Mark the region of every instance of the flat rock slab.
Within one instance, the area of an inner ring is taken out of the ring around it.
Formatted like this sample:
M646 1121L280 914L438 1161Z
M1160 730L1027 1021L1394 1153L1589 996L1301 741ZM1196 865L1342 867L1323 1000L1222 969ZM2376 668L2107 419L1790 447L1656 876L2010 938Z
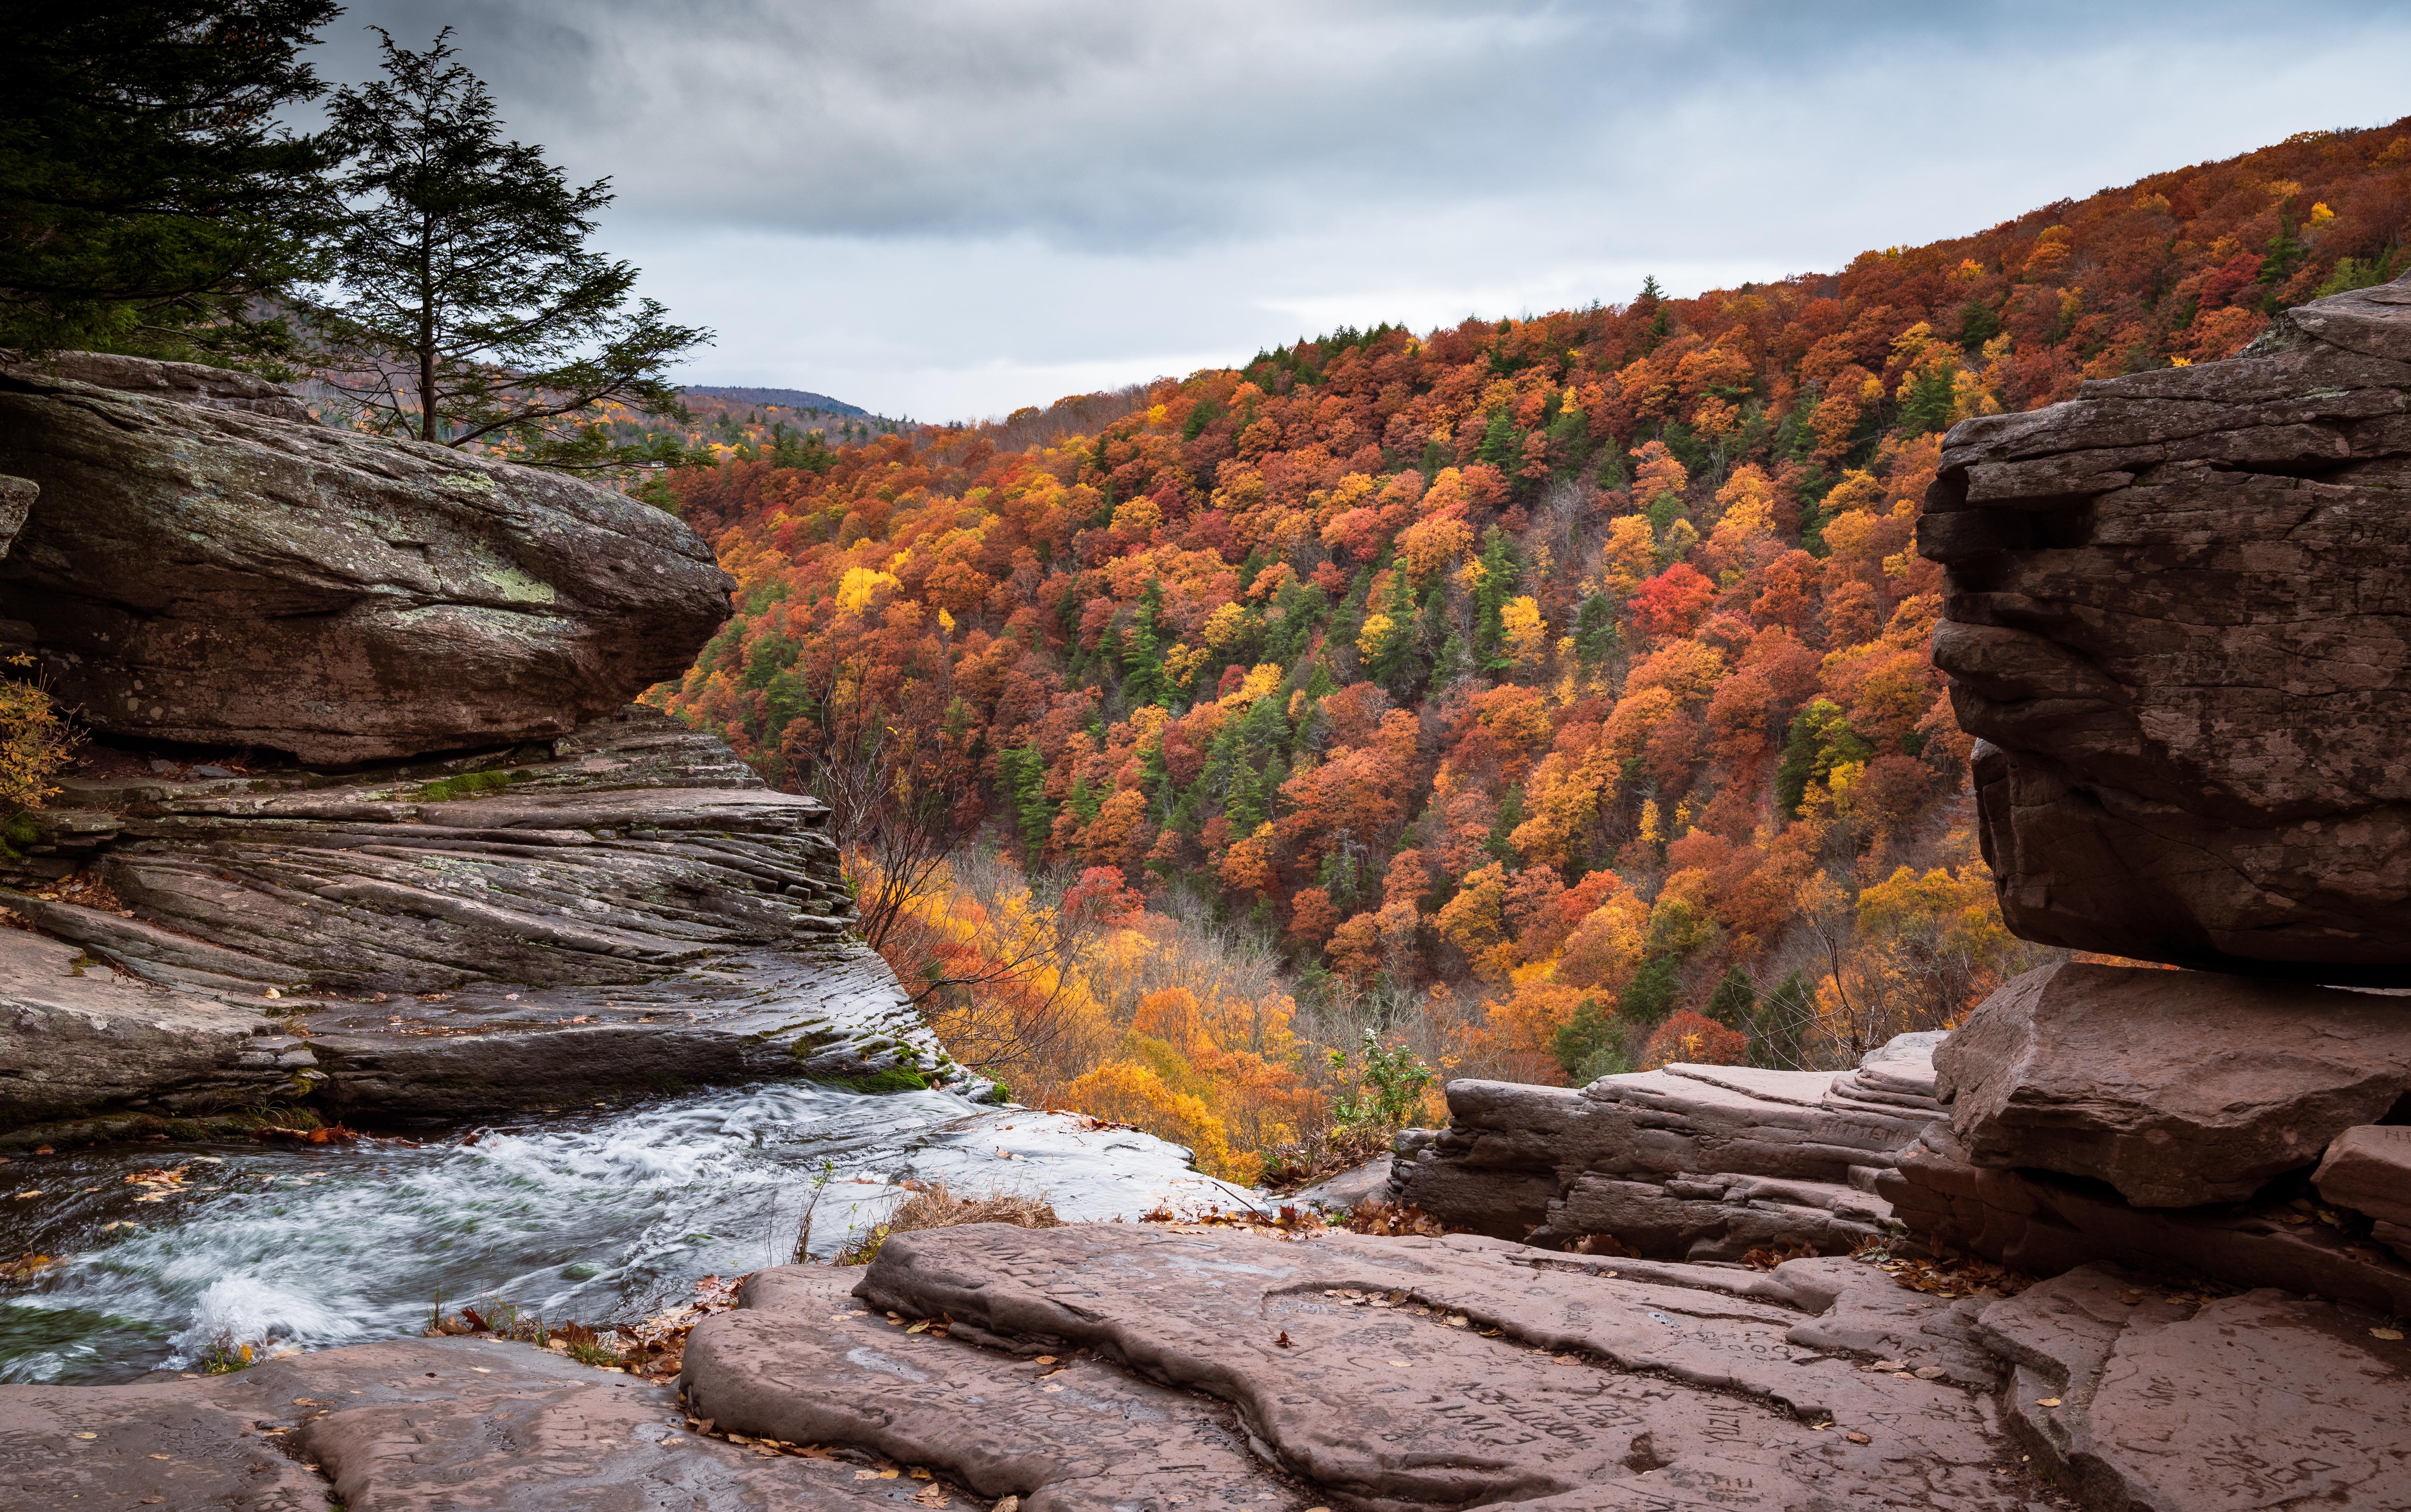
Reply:
M2246 1512L2247 1508L2411 1507L2411 1343L2376 1336L2374 1316L2266 1289L2208 1301L2171 1300L2148 1278L2096 1265L2055 1277L1983 1309L1980 1331L2001 1353L2018 1361L2008 1405L2020 1437L2048 1456L2093 1505L2167 1512Z
M766 1272L743 1309L699 1324L687 1352L684 1384L697 1408L752 1433L856 1435L896 1457L948 1466L986 1494L1061 1495L1061 1506L1090 1505L1086 1483L1130 1485L1132 1505L1171 1507L1153 1489L1165 1454L1190 1456L1221 1498L1280 1493L1275 1473L1298 1477L1321 1505L1378 1512L1487 1504L1577 1508L1800 1507L1849 1505L2023 1509L2037 1490L2015 1472L1980 1388L1891 1370L1791 1336L1842 1290L1878 1287L1942 1319L1949 1305L1907 1295L1872 1268L1788 1273L1558 1256L1478 1238L1279 1240L1216 1230L1090 1224L1044 1231L986 1226L891 1236L859 1287L865 1316L831 1303L831 1292ZM880 1313L947 1321L948 1340L880 1326ZM1947 1322L1926 1353L1965 1352L1966 1334ZM1084 1361L1059 1377L1030 1368L1040 1355ZM1252 1443L1264 1468L1226 1457L1232 1442ZM942 1411L942 1398L970 1394L967 1410ZM1173 1395L1141 1399L1140 1382ZM1224 1420L1198 1399L1236 1410Z
M1252 1452L1234 1409L1218 1400L1142 1380L1088 1354L1037 1357L990 1350L870 1312L850 1295L860 1272L794 1266L764 1272L747 1285L741 1312L714 1320L690 1342L684 1377L691 1408L723 1429L787 1443L853 1445L907 1463L937 1467L986 1497L1018 1494L1029 1512L1169 1512L1174 1507L1250 1506L1283 1512L1319 1500Z
M235 1512L321 1512L336 1503L358 1512L868 1512L876 1507L912 1507L928 1482L857 1479L855 1464L764 1453L690 1433L670 1388L577 1365L525 1345L470 1340L424 1340L369 1345L268 1361L234 1374L115 1387L0 1386L0 1500L14 1512L86 1512L95 1508L231 1509Z
M2282 1171L2316 1165L2332 1139L2356 1125L2375 1124L2411 1090L2411 1004L2394 997L2202 973L2063 963L2026 973L1996 991L1935 1054L1938 1087L1951 1100L1951 1128L1976 1165L2036 1169L2106 1181L2135 1205L2170 1208L2243 1199Z

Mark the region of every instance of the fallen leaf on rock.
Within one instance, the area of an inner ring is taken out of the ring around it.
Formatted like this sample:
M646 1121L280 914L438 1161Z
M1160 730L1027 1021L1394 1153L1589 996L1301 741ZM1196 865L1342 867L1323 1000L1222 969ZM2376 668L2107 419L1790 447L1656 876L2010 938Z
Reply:
M74 1432L73 1437L83 1440L95 1440L97 1436L96 1432L84 1431Z
M2388 1328L2374 1328L2369 1330L2372 1336L2384 1340L2398 1341L2404 1339L2404 1335L2401 1330Z
M1054 1365L1057 1361L1057 1357L1049 1355L1043 1355L1035 1358L1033 1362L1040 1365Z
M991 1512L1018 1512L1020 1504L1017 1495L1006 1495L994 1504ZM1317 1509L1317 1512L1328 1512L1328 1509Z
M858 1481L875 1480L880 1478L880 1473L874 1470L861 1469L855 1473L855 1479Z
M1925 1380L1933 1380L1940 1378L1947 1374L1943 1367L1932 1365L1917 1367L1912 1373L1915 1378Z
M1049 1382L1042 1387L1042 1390L1048 1393L1055 1393L1059 1392L1064 1388L1060 1384Z
M31 1189L19 1192L13 1195L17 1200L28 1199L40 1197L45 1194L39 1189Z
M1853 1431L1846 1432L1845 1436L1848 1441L1855 1444L1863 1445L1872 1444L1870 1436L1863 1432Z
M2057 1397L2038 1399L2035 1404L2046 1407L2057 1407L2062 1405L2062 1399Z
M153 1453L147 1457L158 1461L168 1461L171 1459L170 1455L164 1453Z
M941 1488L933 1483L916 1494L913 1500L922 1507L942 1508L950 1505L949 1500Z
M1286 1348L1294 1347L1293 1343L1286 1331L1282 1330L1278 1335L1274 1342L1278 1347Z

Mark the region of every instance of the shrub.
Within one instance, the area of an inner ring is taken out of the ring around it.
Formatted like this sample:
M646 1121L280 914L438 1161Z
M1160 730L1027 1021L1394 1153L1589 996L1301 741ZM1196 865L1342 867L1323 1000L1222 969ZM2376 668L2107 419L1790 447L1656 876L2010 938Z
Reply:
M39 808L59 791L53 780L70 763L83 737L38 678L0 677L0 819L13 819L29 809ZM22 670L33 667L33 658L22 652L8 659L8 665Z
M1737 1065L1745 1063L1748 1042L1740 1032L1725 1027L1695 1010L1687 1009L1675 1012L1651 1035L1643 1054L1644 1069L1655 1069L1671 1063Z
M983 1196L957 1196L942 1183L913 1186L911 1195L883 1222L840 1252L837 1263L843 1265L867 1264L876 1257L885 1239L897 1233L987 1223L1000 1223L1026 1228L1048 1228L1062 1225L1053 1207L1041 1198L1021 1192L992 1192Z

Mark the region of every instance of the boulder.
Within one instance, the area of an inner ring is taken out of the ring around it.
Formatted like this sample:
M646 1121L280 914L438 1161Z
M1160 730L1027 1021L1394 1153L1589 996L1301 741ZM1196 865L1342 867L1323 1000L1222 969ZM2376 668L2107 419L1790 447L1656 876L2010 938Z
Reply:
M645 687L681 673L729 613L729 580L705 544L675 516L587 482L437 447L197 401L174 383L129 393L22 366L0 371L0 472L28 478L41 489L0 569L0 615L29 624L57 691L95 730L153 741L285 751L313 763L352 763L556 735L621 706Z
M1950 431L1920 530L1920 550L1947 568L1944 616L1933 642L1962 726L1980 740L1975 765L1983 842L2009 926L2024 938L2129 957L2319 982L2411 986L2411 764L2402 761L2401 733L2411 726L2411 628L2395 607L2411 596L2411 516L2399 502L2411 474L2411 284L2400 283L2314 302L2282 316L2253 356L2085 384L2078 399L2024 414L1965 420Z
M1395 1161L1394 1156L1386 1156L1337 1173L1294 1193L1293 1203L1337 1211L1352 1210L1370 1200L1387 1200Z
M2411 1225L2411 1126L2368 1126L2348 1129L2331 1143L2313 1179L2318 1191L2328 1201L2360 1213L2398 1229Z
M2411 1092L2411 1005L2390 996L2203 973L2062 963L2025 973L1994 994L1934 1055L1937 1089L1951 1106L1951 1127L1972 1162L1980 1166L2032 1168L2106 1182L2138 1206L2177 1207L2243 1199L2282 1172L2316 1164L2335 1136L2358 1125L2375 1123Z
M2164 1512L2234 1512L2274 1507L2411 1505L2411 1344L2374 1332L2376 1316L2266 1289L2214 1300L2179 1293L2147 1277L2091 1265L1984 1307L1977 1328L1987 1345L2015 1365L2006 1400L2009 1426L2089 1506Z
M1608 1076L1578 1090L1467 1080L1448 1083L1449 1128L1403 1138L1388 1195L1446 1221L1497 1236L1555 1245L1602 1236L1639 1255L1702 1260L1742 1258L1752 1251L1843 1250L1882 1230L1891 1210L1873 1191L1873 1177L1936 1115L1930 1036L1906 1036L1848 1072L1809 1072L1677 1064L1655 1071Z

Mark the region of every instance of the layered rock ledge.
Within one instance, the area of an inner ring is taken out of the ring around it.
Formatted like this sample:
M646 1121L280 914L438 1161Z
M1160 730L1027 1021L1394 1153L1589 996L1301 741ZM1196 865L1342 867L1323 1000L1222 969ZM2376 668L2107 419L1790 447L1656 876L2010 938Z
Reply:
M183 1115L304 1097L329 1113L466 1115L551 1104L575 1092L626 1092L785 1074L961 1081L882 960L846 937L855 918L821 804L769 790L720 744L649 709L632 708L549 742L332 775L295 767L248 775L133 759L74 777L0 871L0 907L51 938L0 930L0 953L10 965L0 997L0 1125Z
M1449 1127L1404 1135L1386 1195L1452 1223L1502 1238L1556 1245L1603 1235L1636 1254L1671 1258L1737 1260L1754 1250L1841 1252L1882 1230L1892 1213L1874 1183L1936 1114L1931 1035L1903 1037L1850 1072L1801 1072L1676 1064L1657 1071L1608 1076L1579 1089L1468 1080L1448 1083Z

